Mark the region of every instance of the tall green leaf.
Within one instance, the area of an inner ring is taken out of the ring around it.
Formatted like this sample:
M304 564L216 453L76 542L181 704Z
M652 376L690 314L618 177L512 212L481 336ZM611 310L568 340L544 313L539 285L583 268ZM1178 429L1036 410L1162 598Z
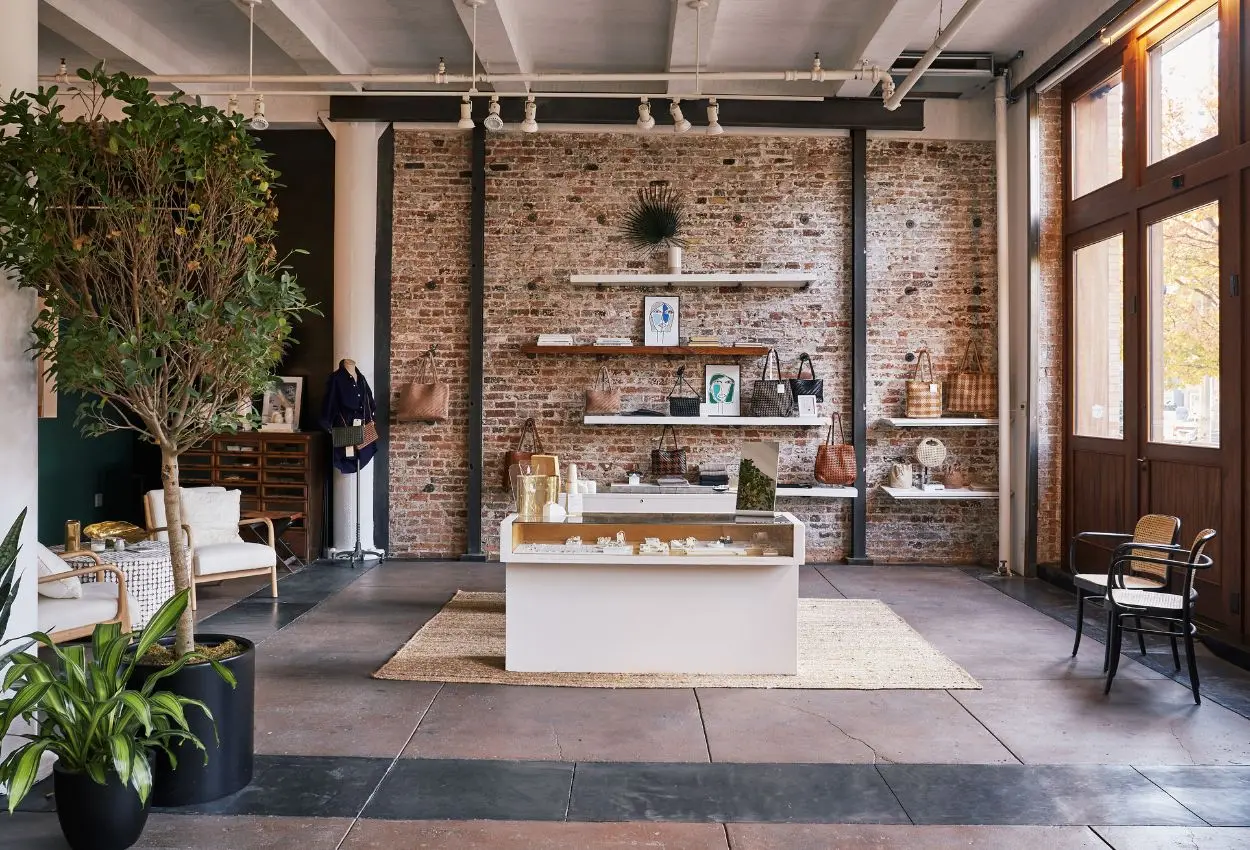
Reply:
M0 649L18 593L19 579L17 572L17 557L20 550L20 534L28 510L23 509L0 544Z

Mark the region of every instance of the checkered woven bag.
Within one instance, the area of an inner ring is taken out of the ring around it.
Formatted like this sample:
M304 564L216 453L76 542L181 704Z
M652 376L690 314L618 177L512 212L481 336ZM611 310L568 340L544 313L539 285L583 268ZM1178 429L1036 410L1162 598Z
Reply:
M931 359L927 350L922 349L918 352L916 362L911 378L906 381L905 390L905 417L910 418L939 418L942 413L942 386L934 377ZM926 370L928 377L924 378Z
M974 340L969 342L959 369L950 379L946 406L947 412L975 416L992 416L997 408L997 381L995 375L985 370L981 358L978 342Z

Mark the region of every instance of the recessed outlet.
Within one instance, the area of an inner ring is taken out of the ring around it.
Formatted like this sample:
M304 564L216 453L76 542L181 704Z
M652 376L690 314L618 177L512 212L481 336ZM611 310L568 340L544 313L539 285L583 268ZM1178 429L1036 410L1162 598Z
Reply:
M103 508L104 498L102 493L94 493L94 508Z

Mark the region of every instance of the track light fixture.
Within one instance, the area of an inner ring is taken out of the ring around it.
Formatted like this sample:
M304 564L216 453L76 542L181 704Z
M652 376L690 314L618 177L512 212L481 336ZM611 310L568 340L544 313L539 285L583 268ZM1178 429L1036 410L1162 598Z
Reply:
M488 130L494 132L502 131L504 123L500 115L500 103L497 95L492 95L489 103L488 114L482 125Z
M446 76L447 69L444 57L440 57L439 60L435 77L435 83L440 85L447 83Z
M238 114L238 108L239 100L236 94L229 95L226 110L226 115L232 118Z
M689 131L692 126L690 122L684 118L680 105L680 98L674 98L670 104L669 111L674 123L674 133L684 133Z
M534 96L530 94L527 98L524 105L524 118L520 126L521 131L525 133L534 133L538 131L538 124L536 120L536 104Z
M472 105L471 98L467 95L462 98L460 109L460 117L457 126L460 129L473 129L475 125L472 116Z
M261 131L267 130L270 126L265 114L264 95L259 93L255 95L253 115L248 125L254 130Z
M719 105L716 98L710 98L707 107L707 112L708 124L706 132L710 135L717 135L721 134L725 131L719 122Z
M651 108L648 96L643 96L638 107L638 114L637 125L640 130L647 131L655 127L655 120L651 113Z

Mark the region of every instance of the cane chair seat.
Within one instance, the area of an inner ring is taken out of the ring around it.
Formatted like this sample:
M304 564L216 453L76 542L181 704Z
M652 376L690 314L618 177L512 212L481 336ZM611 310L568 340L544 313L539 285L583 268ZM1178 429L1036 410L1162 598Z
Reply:
M1103 573L1080 573L1073 576L1073 582L1080 588L1096 592L1105 590L1109 579L1108 575ZM1131 575L1125 575L1124 580L1125 588L1141 590L1149 590L1165 587L1161 581L1143 576Z
M1124 590L1116 589L1115 594L1115 603L1122 608L1131 609L1150 609L1179 611L1184 608L1184 600L1180 594L1158 592L1156 591L1128 589ZM1190 597L1192 602L1197 596L1196 591L1191 591Z

